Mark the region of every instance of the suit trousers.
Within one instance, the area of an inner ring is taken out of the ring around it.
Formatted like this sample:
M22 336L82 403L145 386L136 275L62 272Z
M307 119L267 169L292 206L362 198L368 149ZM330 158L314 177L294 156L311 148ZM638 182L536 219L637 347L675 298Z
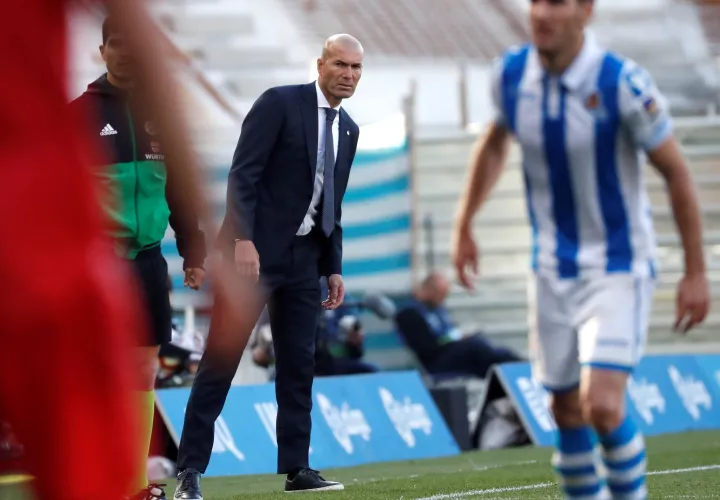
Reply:
M200 363L187 406L178 456L177 471L192 468L204 473L209 463L214 437L214 424L221 412L251 331L267 301L276 359L276 396L278 407L276 426L278 450L277 474L287 474L308 466L311 429L312 387L314 372L315 337L320 309L319 261L321 253L322 236L314 231L306 236L294 236L292 243L277 262L264 268L261 255L261 278L262 300L250 307L249 317L241 332L228 331L224 308L246 306L246 304L228 304L216 298L214 306L206 350Z

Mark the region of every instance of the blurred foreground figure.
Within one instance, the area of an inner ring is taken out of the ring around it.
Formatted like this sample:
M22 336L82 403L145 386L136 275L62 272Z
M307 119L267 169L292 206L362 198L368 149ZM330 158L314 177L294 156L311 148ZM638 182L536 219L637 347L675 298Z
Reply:
M138 345L144 324L135 297L137 292L124 264L115 257L111 243L104 235L109 231L98 204L99 194L88 167L102 158L92 141L83 141L84 132L66 104L68 0L3 0L4 14L0 22L0 40L5 49L0 60L1 74L13 76L0 81L0 169L7 190L0 200L1 219L0 270L5 292L0 303L0 316L3 322L0 356L0 406L25 448L27 469L37 478L33 484L37 498L79 500L102 498L122 499L130 489L131 480L146 463L138 461L137 416L130 391L138 385L130 368L130 345ZM200 214L202 206L190 143L182 127L184 123L173 109L174 88L153 36L154 27L138 0L105 0L106 7L124 33L142 92L135 96L137 105L149 110L155 118L168 159L181 174L177 192L185 193L184 205Z
M111 16L103 22L100 52L108 70L87 86L87 90L70 105L79 112L83 111L93 119L92 136L101 138L105 163L93 166L93 173L107 190L102 199L103 208L112 225L110 234L115 244L115 253L130 264L140 288L139 296L143 306L149 334L137 344L133 370L142 375L136 393L141 419L141 461L146 459L150 448L155 408L154 388L157 372L160 347L171 342L172 310L168 286L168 264L162 252L162 241L169 226L174 230L179 254L183 259L185 286L198 291L204 280L205 240L203 232L199 230L197 216L185 210L187 216L184 221L177 216L184 211L174 188L176 173L165 165L163 145L158 141L153 115L146 109L132 106L134 95L138 89L126 39ZM159 484L149 483L144 467L133 482L132 498L165 499L164 491Z

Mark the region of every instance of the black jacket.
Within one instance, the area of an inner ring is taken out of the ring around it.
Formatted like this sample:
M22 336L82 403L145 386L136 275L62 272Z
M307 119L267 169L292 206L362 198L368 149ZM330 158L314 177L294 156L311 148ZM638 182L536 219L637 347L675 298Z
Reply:
M261 267L271 267L290 244L305 217L313 195L318 144L318 105L315 83L271 88L260 96L245 118L229 175L226 215L221 229L219 242L227 250L232 246L235 239L252 240L259 254ZM335 228L330 237L325 239L320 265L320 275L342 274L342 243L341 204L346 190L359 136L359 128L346 112L340 107L338 148L334 176Z
M88 90L70 104L74 111L88 115L95 127L90 130L97 134L108 163L95 166L94 171L104 189L102 200L103 207L113 224L112 235L118 243L117 248L123 257L133 259L140 252L160 245L169 224L175 232L179 254L184 260L184 269L203 267L206 254L204 234L199 228L197 214L181 217L187 206L172 187L173 178L172 170L166 169L163 153L151 120L131 106L131 94L112 85L105 74L88 86Z

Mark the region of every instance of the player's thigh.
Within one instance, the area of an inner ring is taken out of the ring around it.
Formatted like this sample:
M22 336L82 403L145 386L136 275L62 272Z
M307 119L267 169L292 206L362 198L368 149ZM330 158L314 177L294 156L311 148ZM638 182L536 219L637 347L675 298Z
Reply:
M538 275L531 278L528 291L529 317L529 348L534 377L542 383L544 387L552 392L562 393L577 387L579 382L580 370L578 359L577 337L569 319L565 302L567 284L552 277Z
M172 317L172 310L170 302L168 284L168 266L164 257L160 253L151 257L137 259L132 262L136 275L145 312L144 316L148 325L147 329L148 335L140 345L143 347L159 346L168 343L171 339Z
M584 300L580 306L578 326L580 361L583 366L598 369L629 373L638 363L644 352L655 282L648 278L640 278L628 275L612 275L588 282L583 292Z
M140 330L135 290L128 281L127 267L112 256L109 248L93 247L86 256L80 252L60 270L55 258L35 263L41 270L55 266L54 283L47 283L47 277L33 276L16 283L8 308L0 306L5 323L0 335L3 345L0 355L0 400L5 418L11 421L25 447L29 469L38 479L42 498L50 498L61 488L68 498L90 498L102 487L110 487L117 491L127 491L126 477L130 477L139 449L135 440L126 437L136 435L134 416L136 412L130 392L136 375L130 368L132 335Z

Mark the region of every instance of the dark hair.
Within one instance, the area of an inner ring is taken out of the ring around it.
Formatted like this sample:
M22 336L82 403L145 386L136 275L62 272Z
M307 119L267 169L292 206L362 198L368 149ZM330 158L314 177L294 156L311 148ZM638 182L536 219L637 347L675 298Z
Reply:
M102 27L102 42L104 46L107 42L107 41L111 34L118 31L117 25L113 18L109 17L106 17L103 22Z

